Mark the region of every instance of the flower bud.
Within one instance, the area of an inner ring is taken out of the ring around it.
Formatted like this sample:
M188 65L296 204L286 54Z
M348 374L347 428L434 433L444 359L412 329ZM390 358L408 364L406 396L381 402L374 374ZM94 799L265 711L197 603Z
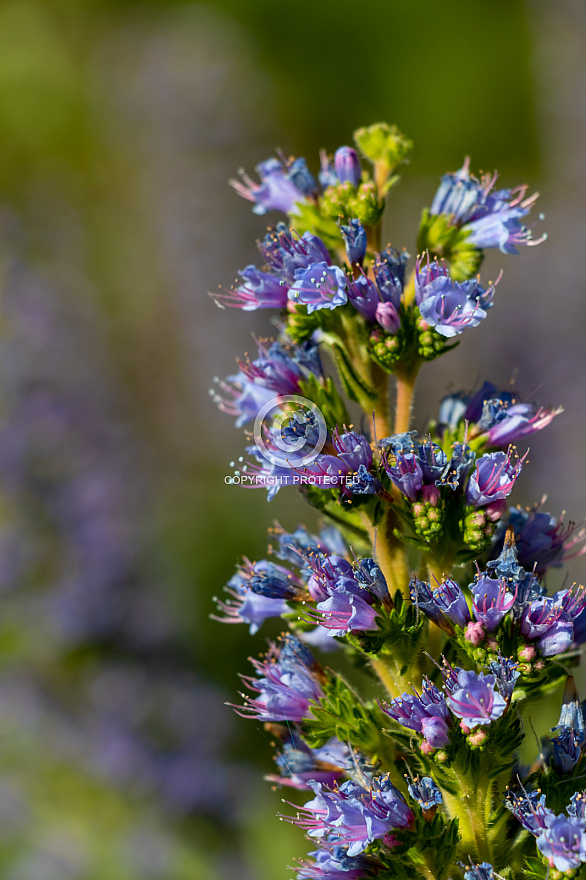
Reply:
M356 188L360 182L361 176L361 164L357 153L352 147L344 146L338 149L334 156L334 163L336 174L340 183L349 182Z

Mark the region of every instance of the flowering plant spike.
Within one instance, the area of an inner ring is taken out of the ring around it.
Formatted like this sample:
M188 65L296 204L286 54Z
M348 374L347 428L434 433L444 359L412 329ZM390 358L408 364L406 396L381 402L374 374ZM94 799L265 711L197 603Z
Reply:
M262 214L278 213L259 244L260 262L242 269L233 288L214 295L219 306L271 310L278 338L258 341L258 356L238 361L238 369L212 391L220 406L252 434L228 483L265 487L269 500L279 491L300 490L323 519L318 534L289 524L271 529L267 560L242 560L218 604L218 620L247 624L253 634L270 618L281 618L285 630L242 678L247 692L235 711L266 726L276 743L274 784L301 792L302 806L286 806L279 817L305 830L312 851L293 868L300 880L539 878L586 877L586 730L583 707L570 674L586 638L586 590L576 585L548 594L547 571L583 551L584 529L557 520L538 505L526 510L512 505L511 495L527 464L526 439L547 426L561 411L522 400L514 389L489 383L443 397L435 421L416 430L412 424L414 388L420 372L486 319L499 300L500 285L477 274L487 247L509 254L538 243L526 222L536 199L523 187L497 188L495 175L473 176L468 159L460 170L444 175L421 220L415 255L381 240L381 215L413 144L395 127L378 123L355 132L355 144L322 154L319 171L300 158L271 158L257 166L258 182L245 175L232 186ZM536 744L529 712L546 698L560 702L559 723ZM343 677L318 657L342 650L362 673Z

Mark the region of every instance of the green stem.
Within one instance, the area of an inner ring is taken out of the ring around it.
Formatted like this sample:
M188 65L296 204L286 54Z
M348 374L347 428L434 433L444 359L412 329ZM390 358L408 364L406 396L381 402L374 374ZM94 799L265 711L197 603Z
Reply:
M390 697L393 698L400 696L406 689L401 686L401 678L389 667L385 661L379 658L374 658L370 661L372 667L385 687Z
M413 270L404 288L403 295L402 297L404 306L406 307L410 306L415 299L415 270Z
M491 782L486 779L486 773L481 773L477 782L474 787L469 787L460 778L461 796L454 796L444 791L444 802L451 819L457 817L459 821L459 828L461 836L461 849L465 852L469 851L480 861L492 862L492 853L488 830L488 824L492 811Z

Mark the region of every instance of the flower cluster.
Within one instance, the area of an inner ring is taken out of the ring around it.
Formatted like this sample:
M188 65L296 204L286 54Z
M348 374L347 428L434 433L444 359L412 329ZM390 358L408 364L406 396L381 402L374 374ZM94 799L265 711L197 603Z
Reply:
M584 711L568 668L576 663L586 635L586 589L576 585L548 591L548 573L583 551L586 530L541 511L511 506L510 497L527 464L527 452L516 448L562 412L523 400L516 391L489 383L444 397L437 419L418 431L411 428L414 388L420 370L485 320L494 303L496 283L483 283L477 272L487 247L514 255L520 245L537 244L526 222L536 197L526 197L526 187L495 189L496 176L473 177L467 161L457 173L445 175L421 221L413 264L407 250L382 244L381 220L386 201L412 145L396 128L381 123L356 131L354 144L323 155L315 177L304 159L272 159L258 165L259 184L246 177L233 185L262 214L275 209L286 214L259 243L263 266L246 266L232 290L216 293L216 302L244 310L276 309L277 341L259 344L259 358L244 361L213 395L239 426L254 424L254 443L239 461L236 483L268 486L270 499L281 486L297 486L323 519L318 531L274 529L268 559L242 562L218 604L220 621L247 623L253 635L268 618L282 618L288 629L243 679L251 693L236 711L263 723L277 744L275 784L314 794L294 816L280 816L303 829L314 848L297 870L299 880L358 880L375 876L442 880L547 879L549 870L586 877L586 793L582 785L586 732ZM519 762L519 750L531 722L526 702L552 693L565 682L561 715L528 771ZM344 675L322 665L312 652L343 648L347 660ZM396 382L396 417L390 415L389 376ZM351 425L346 399L362 412ZM292 398L307 398L304 412L293 407Z

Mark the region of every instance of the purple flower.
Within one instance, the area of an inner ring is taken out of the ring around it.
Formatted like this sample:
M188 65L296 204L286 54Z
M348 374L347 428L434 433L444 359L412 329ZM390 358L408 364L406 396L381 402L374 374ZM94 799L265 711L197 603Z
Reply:
M544 657L553 656L563 652L571 646L574 638L573 622L570 616L550 597L545 597L532 602L525 610L522 615L521 632L529 640L537 639L537 646Z
M396 334L401 326L400 318L396 308L391 302L379 302L376 308L375 316L378 324L389 334Z
M309 783L316 796L300 810L294 822L306 830L309 836L320 839L327 839L348 847L348 856L355 856L363 852L374 840L383 838L393 829L405 829L413 826L414 816L401 794L391 783L387 776L373 778L370 789L365 788L350 780L333 792L317 782Z
M448 724L451 719L444 695L429 680L424 679L421 697L417 693L413 695L406 693L394 699L388 704L383 705L384 712L403 726L423 734L428 743L434 748L442 748L449 744Z
M586 791L582 791L574 794L570 799L567 809L567 813L569 817L584 824L586 821Z
M337 780L343 776L345 771L351 764L350 752L348 746L333 737L323 746L317 749L310 749L297 734L292 733L290 740L284 743L281 751L275 759L280 771L280 776L272 775L265 778L269 781L301 790L309 789L308 781L314 781L329 786L333 786Z
M361 165L359 157L356 151L352 147L342 146L335 151L334 158L334 166L336 175L340 183L349 182L355 187L359 185L361 178Z
M507 453L500 451L486 454L476 461L476 467L469 480L466 492L467 503L475 508L479 508L504 499L510 494L522 468L522 460L514 459L512 449Z
M310 651L295 637L288 635L283 637L280 647L272 644L264 661L252 660L259 680L246 676L241 676L251 690L256 691L259 696L255 698L247 697L247 704L239 709L239 714L267 721L301 722L307 717L311 703L320 699L322 691L315 673L318 668Z
M507 790L504 802L505 807L511 811L524 828L536 837L545 829L547 820L555 814L545 806L546 799L540 790L528 791L524 789Z
M345 245L347 256L349 261L352 265L361 264L366 253L367 241L366 231L358 219L352 218L347 226L341 225L340 228Z
M376 285L362 272L355 280L348 280L347 289L347 293L348 299L359 313L370 322L375 322L377 309L380 304L380 297Z
M297 874L298 880L362 880L367 875L372 866L372 861L369 857L361 856L350 857L343 846L334 846L325 850L319 850L308 854L313 857L314 862L301 861Z
M226 585L225 590L231 598L225 601L215 599L218 609L225 615L224 617L212 616L212 619L226 623L249 623L251 634L255 634L266 619L280 616L290 610L285 600L289 582L286 578L292 574L287 570L263 560L254 564L246 560L244 564ZM280 588L281 596L263 594L262 590L254 591L251 587L251 582L261 583L265 579L269 581L277 582Z
M564 408L548 409L520 401L518 395L508 390L500 391L492 383L484 382L481 388L473 395L458 392L443 399L440 409L439 418L440 436L445 427L455 431L464 421L468 423L468 439L472 439L479 435L485 435L487 444L496 447L506 447L546 427Z
M437 581L435 586L414 578L410 584L410 592L411 600L435 623L448 632L453 633L453 624L464 629L470 620L470 613L466 599L457 582L447 579L441 583Z
M423 320L441 335L450 338L460 334L469 326L476 327L486 316L486 311L491 305L491 301L494 294L494 285L486 290L476 281L466 281L459 283L452 280L446 267L436 261L432 263L427 255L427 264L423 266L423 258L419 258L416 265L415 287L417 304Z
M362 464L368 471L372 464L372 452L369 442L366 437L355 432L347 432L340 435L336 428L333 434L330 447L331 451L320 455L308 466L304 468L304 472L322 476L326 475L341 477L357 472Z
M562 520L558 521L551 514L540 511L539 508L526 509L515 507L509 509L507 526L514 530L514 536L519 563L528 571L535 569L536 575L542 576L549 567L561 567L565 561L583 554L586 550L584 543L586 536L586 530L571 523L565 524ZM503 531L503 536L495 543L494 555L499 553L505 536Z
M318 603L315 610L308 612L312 619L328 630L332 636L339 636L356 631L377 630L376 618L377 613L366 600L341 584L338 584L329 598Z
M517 590L512 596L508 591L506 582L504 578L496 580L487 576L482 576L476 580L474 584L469 586L474 598L473 609L475 618L481 623L487 632L493 632L507 612L514 606L517 594Z
M383 454L383 464L386 472L395 486L411 501L414 502L423 485L423 473L416 455L412 452L403 453L398 452L390 454L388 453Z
M308 610L309 616L330 632L331 636L340 636L352 631L364 631L378 629L375 620L377 613L372 607L375 596L366 586L355 577L353 568L347 560L331 555L323 563L318 560L309 560L314 572L308 583L308 588L311 595L317 602L316 609Z
M297 346L273 342L269 346L259 343L259 357L253 361L248 360L239 362L240 372L228 377L226 381L217 383L227 396L214 395L221 411L237 416L235 427L241 427L248 422L254 420L263 406L280 395L293 395L298 393L301 381L311 375L322 377L322 368L317 346L307 342Z
M569 728L563 728L557 736L550 738L553 745L553 762L556 769L563 775L571 773L581 757L581 750L575 732Z
M569 871L579 867L580 863L586 862L586 835L582 823L561 814L556 816L548 815L546 819L546 825L537 838L536 844L538 849L548 860L551 867L563 872Z
M376 283L382 302L391 303L398 312L401 303L401 299L404 286L406 265L409 259L409 254L405 251L400 253L389 245L384 251L380 253L374 263L373 267Z
M465 722L467 727L472 728L482 725L488 725L502 715L506 708L506 703L502 696L495 689L495 676L476 673L472 671L460 670L458 674L458 689L447 696L447 703L454 714Z
M326 246L319 237L309 232L305 232L301 237L284 223L280 221L274 229L270 230L258 245L260 251L271 273L288 287L292 285L295 279L295 272L299 269L307 268L314 263L321 262L331 263L329 252Z
M307 305L308 314L323 307L331 310L346 303L348 298L347 294L348 278L342 269L327 262L323 261L312 264L307 268L298 269L295 273L295 281L288 293L289 300L295 303Z
M431 205L430 215L443 214L449 216L452 224L468 231L468 240L479 248L497 247L504 253L517 253L516 244L539 244L546 236L536 241L532 241L532 233L519 220L528 214L538 195L525 198L527 187L521 186L511 189L493 190L497 175L483 175L479 181L469 173L469 159L466 160L462 168L457 172L444 175Z
M288 167L277 158L271 158L256 165L256 170L260 179L260 184L256 183L245 173L241 172L242 181L230 180L231 184L238 194L244 198L255 203L254 213L261 215L271 210L277 210L287 213L293 213L297 203L303 201L316 187L315 183L307 171L304 160L300 159Z
M237 273L244 280L226 293L213 294L213 297L220 306L227 305L233 307L240 308L245 311L251 311L261 308L276 308L281 309L286 308L288 288L285 281L268 272L260 270L252 264Z

